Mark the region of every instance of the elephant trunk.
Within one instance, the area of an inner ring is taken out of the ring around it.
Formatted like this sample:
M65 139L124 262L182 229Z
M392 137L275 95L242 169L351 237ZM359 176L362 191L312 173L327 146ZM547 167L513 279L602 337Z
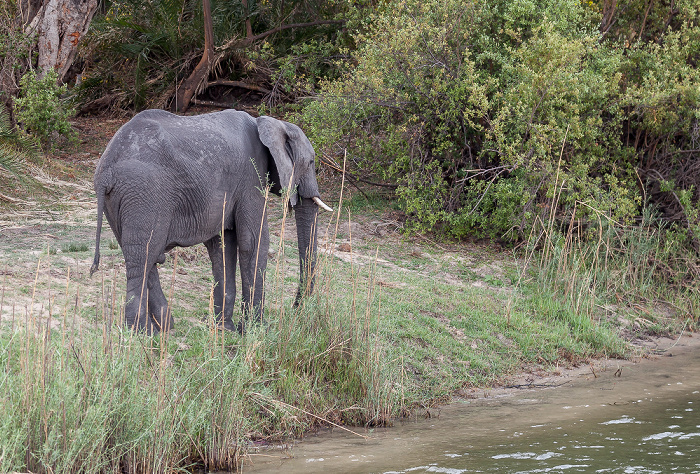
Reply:
M299 201L294 208L297 232L300 266L300 279L299 286L294 305L298 306L302 297L311 294L314 288L315 270L317 255L317 225L318 205L311 199L299 197Z

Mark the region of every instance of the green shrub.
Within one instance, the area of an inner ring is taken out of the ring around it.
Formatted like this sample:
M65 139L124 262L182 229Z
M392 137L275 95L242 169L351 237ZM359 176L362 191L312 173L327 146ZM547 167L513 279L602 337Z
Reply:
M38 77L35 70L31 70L24 75L20 81L21 97L14 99L15 114L19 123L24 130L40 139L43 146L53 143L54 133L70 141L75 141L76 133L68 121L69 117L73 115L74 111L61 100L61 95L67 91L67 85L57 85L58 76L56 72L52 70L47 72L42 78Z
M29 177L25 166L27 161L36 157L38 148L37 144L30 138L23 135L13 127L7 114L4 109L0 106L0 171L13 176L21 180L27 180Z
M340 157L346 148L352 171L399 185L397 192L415 230L437 229L451 236L481 235L516 240L526 237L537 221L548 221L552 215L565 222L577 207L577 218L593 217L603 213L624 224L639 215L646 200L663 208L667 216L693 231L693 218L697 215L700 174L684 172L695 158L699 110L697 59L700 48L700 30L696 25L700 2L690 2L669 13L657 4L648 16L638 15L642 1L620 11L610 11L604 2L532 0L476 2L408 0L382 3L367 20L353 24L353 38L358 47L346 63L347 73L339 80L325 82L319 96L305 106L302 117L310 137L322 153ZM634 43L610 16L638 32Z

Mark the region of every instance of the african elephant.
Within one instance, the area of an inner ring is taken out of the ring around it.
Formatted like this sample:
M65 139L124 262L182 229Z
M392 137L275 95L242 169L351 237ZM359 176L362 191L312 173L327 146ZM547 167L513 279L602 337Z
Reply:
M313 147L301 129L293 124L265 116L256 119L245 112L230 110L194 116L178 116L162 110L147 110L140 113L119 129L107 146L97 165L94 181L98 208L95 255L90 274L98 269L100 257L99 247L103 212L121 247L126 264L127 292L124 310L127 326L150 334L173 327L173 319L159 279L157 264L165 262L165 252L177 246L185 247L204 242L210 256L215 283L214 308L218 323L228 330L244 331L244 326L234 323L233 314L236 292L235 274L237 258L240 264L242 287L242 304L245 314L260 320L264 303L263 287L268 254L269 236L266 212L266 187L279 196L285 190L295 214L300 260L300 280L296 304L301 296L312 292L316 257L316 221L319 207L330 210L320 199L316 176Z

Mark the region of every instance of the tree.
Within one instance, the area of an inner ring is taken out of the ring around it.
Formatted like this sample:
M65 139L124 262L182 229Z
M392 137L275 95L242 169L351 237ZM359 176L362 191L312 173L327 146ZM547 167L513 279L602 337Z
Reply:
M42 0L39 7L37 2L26 1L22 3L27 5L26 15L35 14L24 30L29 34L34 32L38 33L37 48L38 54L37 65L42 75L51 69L56 69L60 82L66 82L69 78L69 71L77 55L77 47L81 39L87 32L91 21L97 9L98 0Z
M204 24L204 34L205 38L204 51L201 59L190 75L179 88L176 94L176 100L175 109L180 112L185 111L189 106L190 102L196 91L207 78L214 60L213 31L213 25L210 2L209 0L203 0Z
M216 54L214 48L213 22L212 18L210 0L203 0L204 18L204 34L205 38L204 51L199 62L187 79L181 84L177 91L175 109L179 112L184 112L188 108L193 97L201 89L207 89L206 81L214 65L218 63L221 59L235 49L248 47L259 41L282 31L294 28L305 28L322 25L333 24L344 24L343 20L323 20L301 23L281 25L259 34L253 36L252 25L250 19L246 12L245 26L246 30L246 37L242 39L234 38L218 48ZM260 87L250 86L236 80L235 85L242 86L260 91ZM248 6L248 0L242 0L242 4L247 12ZM222 84L222 80L215 83ZM234 81L228 81L233 85Z

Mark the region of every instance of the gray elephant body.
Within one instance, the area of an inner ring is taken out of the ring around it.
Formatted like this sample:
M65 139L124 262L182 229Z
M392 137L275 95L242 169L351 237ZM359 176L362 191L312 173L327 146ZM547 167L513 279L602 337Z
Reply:
M124 312L128 326L151 332L170 329L174 323L160 284L157 265L165 260L165 252L177 246L183 247L204 243L208 250L215 279L214 299L215 313L226 329L234 329L233 312L236 294L235 269L238 258L241 271L243 309L260 319L264 302L263 287L269 242L265 200L267 185L276 194L289 187L289 201L295 210L300 258L300 289L298 295L312 290L316 250L316 221L318 208L313 199L320 197L315 174L313 148L303 132L295 125L268 117L254 118L247 113L231 110L195 116L179 116L160 110L148 110L138 114L118 131L108 145L97 166L94 181L98 204L98 222L95 259L90 273L98 269L100 233L103 211L122 249L126 264L127 294Z

